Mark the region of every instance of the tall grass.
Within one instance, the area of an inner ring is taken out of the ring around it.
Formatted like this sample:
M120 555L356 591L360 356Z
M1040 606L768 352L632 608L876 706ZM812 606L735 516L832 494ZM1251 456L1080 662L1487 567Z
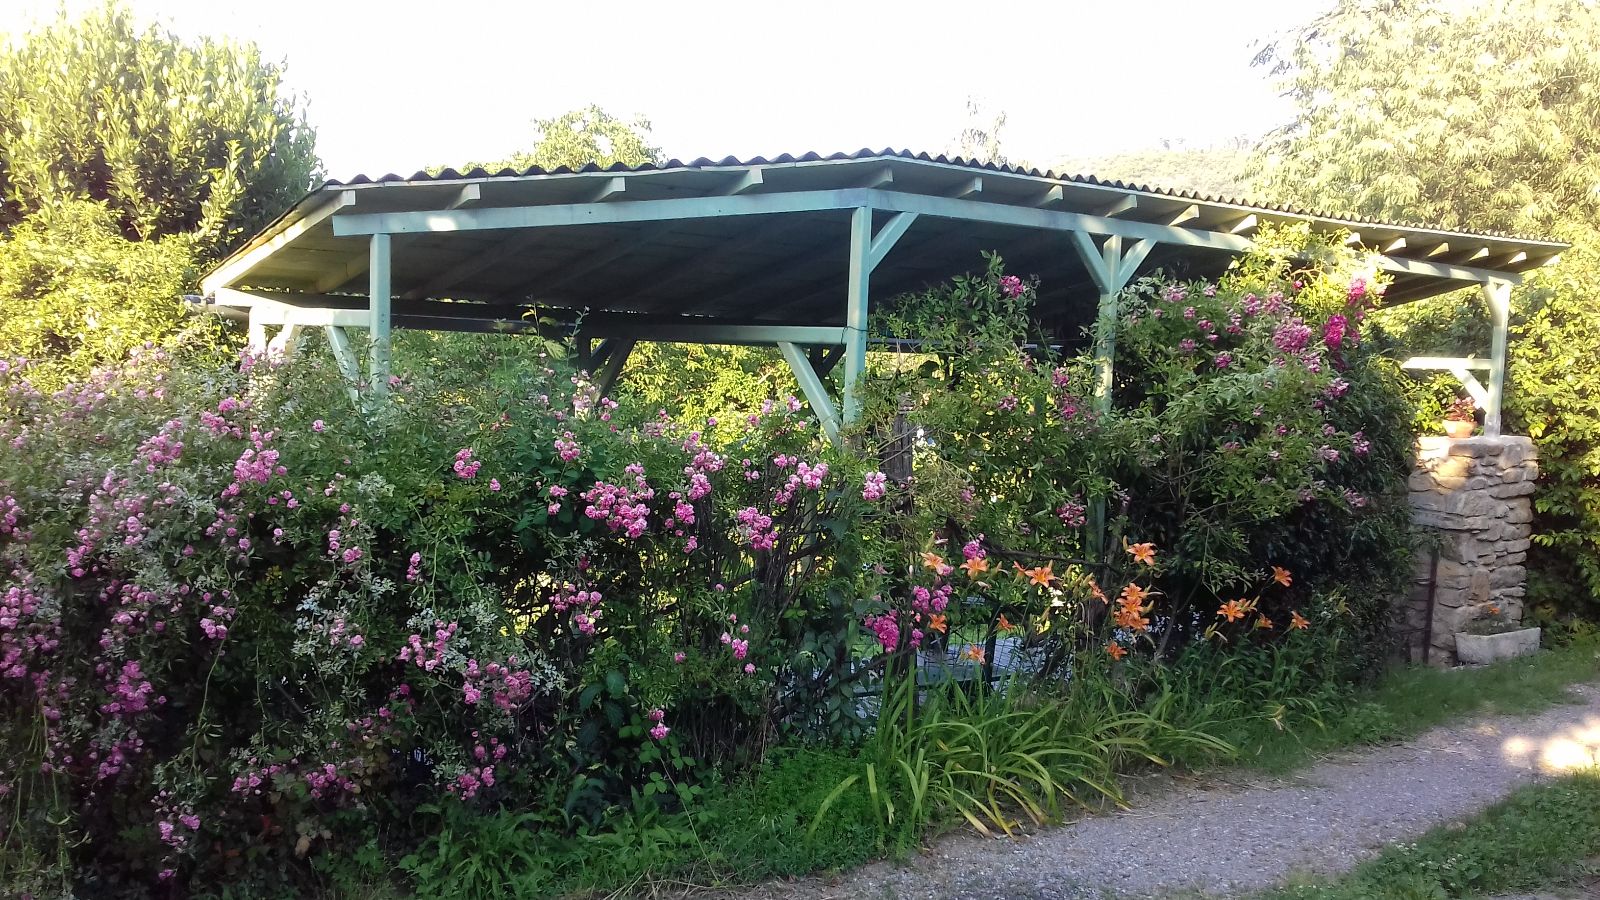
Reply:
M829 808L853 791L863 793L876 816L882 843L899 846L929 826L963 821L985 835L1058 820L1067 808L1093 808L1123 803L1116 775L1134 765L1165 765L1172 751L1215 757L1231 756L1235 749L1197 723L1182 728L1150 711L1138 709L1135 696L1097 672L1079 674L1070 686L1057 691L1036 689L1019 680L995 687L948 682L919 690L914 678L899 679L884 697L877 730L861 752L861 770L841 780L821 805L809 828L812 835L830 822Z

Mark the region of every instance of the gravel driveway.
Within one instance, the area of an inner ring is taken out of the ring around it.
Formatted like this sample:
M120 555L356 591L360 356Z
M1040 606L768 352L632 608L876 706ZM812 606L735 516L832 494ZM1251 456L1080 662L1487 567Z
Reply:
M750 898L927 900L955 898L1060 898L1229 896L1273 886L1298 873L1342 873L1388 844L1414 838L1434 826L1470 817L1521 785L1559 771L1593 763L1600 755L1600 684L1575 687L1575 702L1531 716L1485 718L1436 729L1409 743L1335 755L1287 779L1204 778L1160 780L1161 788L1134 789L1134 808L1053 828L1026 838L991 840L968 834L949 836L903 864L877 863L832 880L816 878L739 890L724 896Z

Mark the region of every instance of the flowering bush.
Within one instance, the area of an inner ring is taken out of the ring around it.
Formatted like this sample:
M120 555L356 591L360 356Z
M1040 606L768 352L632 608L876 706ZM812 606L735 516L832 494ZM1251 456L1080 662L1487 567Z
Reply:
M863 514L874 508L871 474L848 457L819 449L815 426L792 398L748 417L743 445L712 449L698 433L658 417L626 422L616 404L555 366L487 386L470 372L392 383L393 400L369 418L351 408L338 374L314 351L288 363L247 358L237 369L196 369L149 350L122 368L48 395L32 387L25 363L0 369L0 566L0 802L8 808L5 857L93 862L95 877L149 884L215 875L220 869L316 854L354 817L365 830L431 796L481 800L514 782L579 781L577 812L620 794L682 752L721 754L786 725L818 722L817 701L837 693L852 596L833 575L839 535L866 535Z
M1263 250L1244 259L1217 282L1145 278L1121 295L1117 319L1096 324L1119 335L1111 411L1096 413L1093 360L1052 349L1066 342L1031 326L1032 285L1007 274L992 257L987 271L888 305L875 325L899 344L873 385L871 408L880 435L902 414L916 431L914 477L907 483L912 533L923 537L926 564L903 579L904 561L883 560L882 611L866 624L886 646L945 642L960 623L969 658L983 660L1005 631L1044 651L1042 667L1049 672L1072 650L1100 645L1124 653L1149 631L1162 652L1176 639L1213 635L1210 612L1282 570L1294 569L1301 583L1248 607L1266 629L1314 614L1308 598L1331 585L1362 583L1372 587L1359 609L1322 610L1379 652L1387 600L1403 583L1411 549L1403 482L1409 470L1409 414L1392 365L1363 349L1360 328L1384 285L1364 260L1291 231L1262 235ZM1155 585L1120 606L1106 598L1123 590L1127 548L1144 548L1139 560L1150 563L1155 546L1163 553ZM1096 507L1105 508L1112 539L1097 547L1092 520ZM963 563L942 558L959 546Z
M1382 285L1355 261L1301 243L1249 259L1217 282L1144 281L1121 297L1119 367L1109 412L1098 411L1093 362L1035 324L1034 286L990 260L986 271L883 305L872 327L894 342L864 386L867 414L850 450L832 449L794 397L693 424L623 407L531 349L504 368L456 356L391 380L388 401L357 410L326 354L311 346L289 360L247 358L235 367L178 364L156 349L52 394L38 390L25 363L0 367L0 802L6 810L0 882L27 890L38 873L99 888L180 892L245 873L295 892L310 860L386 841L380 852L446 845L417 835L416 811L535 806L540 821L567 832L690 807L716 770L756 758L774 737L859 737L856 679L907 675L919 660L991 676L1002 646L1044 686L1081 685L1122 670L1136 704L1183 645L1331 660L1344 634L1373 635L1387 589L1403 581L1408 550L1403 496L1408 416L1383 367L1361 344L1362 320ZM1137 741L1221 746L1140 713ZM1077 723L1129 712L1065 698Z

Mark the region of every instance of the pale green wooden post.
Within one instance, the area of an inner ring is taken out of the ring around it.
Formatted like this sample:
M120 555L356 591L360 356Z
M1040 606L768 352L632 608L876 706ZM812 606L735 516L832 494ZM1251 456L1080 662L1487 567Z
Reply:
M1139 240L1124 253L1122 236L1109 235L1098 248L1089 234L1075 230L1071 235L1080 258L1100 292L1097 315L1099 330L1094 348L1096 375L1094 406L1097 413L1106 414L1112 409L1118 296L1153 246L1150 240ZM1105 555L1108 520L1104 500L1096 500L1091 506L1086 540L1089 559L1101 560Z
M1096 377L1094 403L1096 411L1103 415L1111 410L1118 307L1118 294L1125 280L1119 271L1122 254L1122 238L1114 235L1106 238L1101 252L1106 278L1099 297L1097 316L1100 326L1094 350Z
M369 333L371 344L368 369L370 388L378 397L386 394L391 367L391 236L385 233L371 235L369 251Z
M867 319L869 310L869 294L872 211L867 207L857 207L852 214L849 256L847 314L845 340L842 409L843 423L847 426L855 423L860 415L859 383L865 369Z
M1511 286L1510 282L1499 280L1490 280L1482 284L1482 292L1491 312L1492 326L1490 371L1486 405L1484 431L1487 436L1495 437L1500 435L1502 430L1502 407L1506 377Z
M829 441L835 445L839 444L839 423L832 401L814 367L801 348L794 343L779 341L777 346L794 373L798 383Z

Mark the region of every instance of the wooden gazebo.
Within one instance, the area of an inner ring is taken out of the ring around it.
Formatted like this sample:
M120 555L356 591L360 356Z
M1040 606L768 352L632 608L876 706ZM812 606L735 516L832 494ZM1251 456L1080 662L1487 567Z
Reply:
M203 281L204 301L248 319L254 345L282 347L306 327L323 327L345 374L379 395L386 388L392 327L463 331L571 330L592 371L609 385L638 340L776 345L793 368L808 401L831 438L859 414L854 387L865 366L870 299L913 290L973 267L980 251L997 250L1012 270L1041 278L1040 312L1058 325L1082 324L1115 309L1117 294L1136 274L1160 268L1194 277L1219 275L1266 223L1306 222L1316 233L1339 234L1377 254L1380 267L1395 277L1386 301L1405 302L1476 285L1493 313L1493 342L1486 357L1412 359L1408 366L1454 371L1486 410L1486 433L1499 433L1511 288L1525 271L1552 262L1565 245L1550 241L1385 223L1130 185L886 150L824 157L677 162L628 168L423 174L326 183L221 262ZM349 329L368 330L368 370L363 380ZM840 358L845 366L838 405L822 380ZM1103 384L1109 384L1115 349L1110 339L1097 348Z

